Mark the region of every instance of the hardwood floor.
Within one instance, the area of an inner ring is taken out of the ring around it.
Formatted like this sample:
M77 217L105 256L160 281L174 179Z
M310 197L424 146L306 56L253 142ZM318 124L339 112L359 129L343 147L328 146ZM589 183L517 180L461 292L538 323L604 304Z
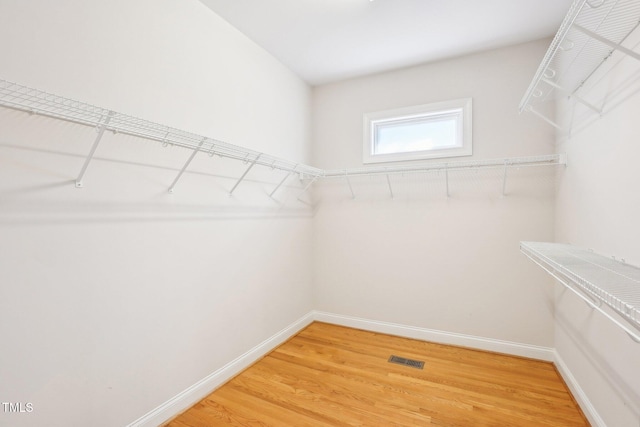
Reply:
M564 383L551 363L407 339L316 322L308 327L197 404L167 424L172 427L229 426L463 426L585 426L589 425ZM387 362L391 355L425 361L423 370Z

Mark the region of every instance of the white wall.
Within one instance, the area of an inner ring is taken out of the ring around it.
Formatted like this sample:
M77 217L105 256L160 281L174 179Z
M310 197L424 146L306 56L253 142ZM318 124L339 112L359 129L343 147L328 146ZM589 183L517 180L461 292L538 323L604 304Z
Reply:
M393 201L385 179L352 179L355 201L343 179L321 185L313 195L319 203L314 220L308 207L294 201L299 182L292 180L274 202L265 196L281 178L281 173L255 169L231 199L226 193L246 166L199 155L171 196L165 191L190 152L120 135L106 134L80 190L72 185L95 134L94 130L2 108L0 117L0 401L33 402L32 414L0 415L0 425L123 425L138 418L315 308L332 313L546 347L554 347L607 425L636 426L640 392L636 364L640 347L569 295L557 290L555 325L551 280L517 251L520 240L559 241L577 243L640 265L635 222L640 210L634 189L638 103L637 96L579 134L560 139L559 152L569 152L570 167L563 171L555 212L555 169L509 171L506 197L501 197L502 171L450 174L451 198L445 198L443 175L392 177ZM554 150L554 130L531 115L518 116L516 106L548 45L546 40L319 87L312 92L302 81L195 0L119 0L103 3L80 1L35 2L0 0L0 77L294 160L310 161L310 127L314 127L313 164L325 168L360 167L363 113L462 97L474 100L474 159L546 154Z
M578 105L574 108L571 103L559 102L558 115L561 125L572 129L571 137L563 132L558 135L558 150L568 153L570 167L560 177L557 204L557 241L589 248L606 256L613 256L640 267L639 227L640 205L637 186L640 176L637 160L640 156L640 147L638 143L640 107L638 65L636 60L614 55L600 72L591 78L583 96L595 104L605 106L605 115L600 119ZM556 297L556 345L558 353L573 375L600 419L595 421L602 425L623 427L640 425L640 345L634 342L622 331L570 293L559 290ZM632 46L640 40L640 33L636 32L627 42Z
M518 343L548 347L553 347L553 328L550 279L518 251L520 240L552 240L554 236L554 169L509 171L506 197L502 197L502 171L450 173L451 198L446 199L444 175L391 177L396 199L391 200L386 179L351 179L356 196L353 201L346 180L341 180L321 186L314 195L320 202L315 220L315 296L318 309L333 313ZM534 117L517 114L517 105L550 41L536 42L314 88L313 151L314 165L325 168L362 167L362 118L364 113L466 97L473 97L473 129L474 159L482 159L547 154L554 151L554 131Z
M284 204L266 197L283 173L256 167L231 197L226 194L246 166L199 154L171 196L166 190L191 152L107 132L79 190L73 184L96 133L93 129L0 108L0 402L32 402L32 414L0 414L0 425L104 426L127 425L311 311L311 211L291 197L300 183L292 179L276 197ZM106 2L0 0L0 77L9 80L298 161L309 161L310 88L291 72L195 0L118 0Z

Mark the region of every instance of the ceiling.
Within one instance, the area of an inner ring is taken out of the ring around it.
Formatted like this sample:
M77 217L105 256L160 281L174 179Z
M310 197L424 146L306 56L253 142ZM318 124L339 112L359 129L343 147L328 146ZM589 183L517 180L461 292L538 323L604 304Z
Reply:
M559 27L573 0L246 0L199 0L269 52L311 85L316 85L349 78L534 40L553 35Z

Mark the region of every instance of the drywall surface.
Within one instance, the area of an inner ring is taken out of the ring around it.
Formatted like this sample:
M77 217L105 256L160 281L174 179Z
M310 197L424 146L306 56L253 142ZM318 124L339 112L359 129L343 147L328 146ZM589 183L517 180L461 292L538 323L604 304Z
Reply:
M228 192L248 165L199 153L170 195L167 190L192 151L106 132L86 173L83 188L75 188L74 181L97 134L94 129L0 107L0 401L12 404L0 406L0 426L112 426L129 424L291 324L312 309L311 276L312 214L307 206L294 200L301 182L292 178L271 200L268 195L285 173L256 166L230 198ZM0 77L119 111L298 161L309 162L310 89L291 72L195 0L143 0L31 2L0 0Z
M319 207L314 224L315 296L317 309L337 314L545 347L553 347L553 330L551 281L519 252L520 240L551 240L554 235L554 169L509 169L503 198L504 170L449 172L450 198L446 197L446 178L444 172L388 177L338 179L319 186L314 195ZM371 112L469 97L473 98L473 160L554 153L553 131L533 117L518 115L517 106L549 41L545 40L512 47L314 88L313 153L314 165L325 168L362 167L363 114Z
M558 106L558 121L572 133L562 132L558 135L558 150L568 153L570 165L559 181L557 204L557 241L589 248L602 255L615 257L640 267L640 225L640 200L637 187L640 176L637 160L640 156L640 147L638 143L640 108L638 65L636 60L616 54L589 80L582 95L596 105L604 105L604 116L600 118L592 112L564 100ZM598 425L623 427L640 425L640 345L634 342L621 330L599 313L591 309L571 293L558 288L556 299L556 342L557 352L567 365L595 411L599 416ZM626 41L630 46L637 45L640 36L637 32Z

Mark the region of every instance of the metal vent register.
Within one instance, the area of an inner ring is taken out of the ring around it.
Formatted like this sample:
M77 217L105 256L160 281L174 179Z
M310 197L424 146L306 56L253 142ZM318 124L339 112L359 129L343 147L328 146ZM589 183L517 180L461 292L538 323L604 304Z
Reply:
M389 358L388 362L391 363L398 364L410 367L419 369L423 369L424 365L425 362L416 360L409 359L393 355Z

